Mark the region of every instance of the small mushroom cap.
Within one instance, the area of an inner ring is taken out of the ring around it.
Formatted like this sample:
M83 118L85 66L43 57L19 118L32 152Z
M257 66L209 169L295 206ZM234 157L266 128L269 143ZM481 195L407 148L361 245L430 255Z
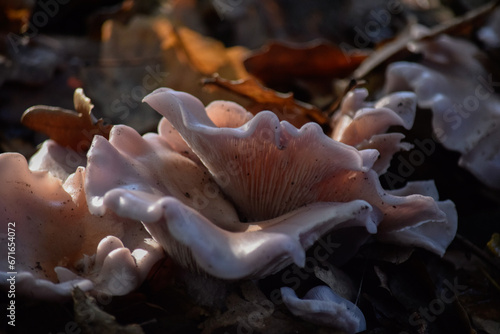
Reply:
M281 292L284 303L293 314L307 321L320 325L332 327L348 333L357 333L366 330L366 322L363 314L359 308L351 302L341 297L334 292L327 286L317 286L307 292L305 296L301 299L297 297L294 290L288 287L282 287Z
M368 95L367 89L356 89L353 91L349 92L343 100L340 109L333 119L332 124L333 129L332 138L341 142L354 146L359 150L371 149L375 149L381 154L372 167L379 175L385 173L390 165L390 161L395 153L401 150L408 150L412 148L412 144L401 142L404 137L401 133L384 133L392 126L402 126L407 129L412 128L415 115L416 103L416 95L411 92L399 92L387 95L375 103L369 103L364 101Z
M410 92L400 92L391 94L384 97L373 105L366 103L354 112L345 106L359 105L360 96L365 97L369 94L366 89L357 89L348 93L345 98L340 111L340 115L349 117L350 121L334 128L332 138L352 146L356 146L364 140L368 140L375 135L385 133L390 126L400 125L409 130L413 126L416 104L416 97L414 93ZM356 103L345 101L355 99Z

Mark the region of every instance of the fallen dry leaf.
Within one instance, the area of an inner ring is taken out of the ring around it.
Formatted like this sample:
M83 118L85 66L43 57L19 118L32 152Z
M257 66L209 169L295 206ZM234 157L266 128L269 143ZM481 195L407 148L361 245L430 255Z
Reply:
M444 265L441 259L433 255L415 252L408 261L398 265L382 262L371 263L368 267L363 290L364 297L369 301L379 322L384 325L396 329L398 333L459 333L468 334L473 333L469 320L461 302L460 296L468 286L463 283L448 266ZM439 309L435 307L439 304Z
M190 65L197 71L206 76L216 73L228 79L239 79L249 77L242 63L243 58L249 51L243 47L236 47L226 48L221 42L209 37L205 37L194 31L184 27L182 27L172 30L177 39L177 47L184 52Z
M93 107L89 98L85 96L82 89L78 87L74 94L74 101L75 111L65 109L57 107L38 105L31 107L24 112L21 119L22 124L34 130L45 134L62 146L70 148L78 152L83 152L87 151L95 135L100 135L108 138L112 125L104 125L102 119L97 121L91 112Z
M341 270L333 266L328 263L328 268L324 269L318 266L314 267L314 275L320 280L330 287L330 289L343 298L352 301L356 300L356 295L357 291L348 275Z
M411 256L416 249L412 247L406 247L398 245L378 244L372 244L367 246L362 249L362 253L365 257L373 260L382 261L394 264L400 264L406 262Z
M251 78L236 81L226 80L216 75L211 78L203 79L203 85L208 86L219 87L238 95L252 100L252 105L246 108L250 111L255 113L264 110L268 110L272 111L282 120L286 120L296 126L300 126L310 121L314 121L322 125L328 124L328 119L317 107L294 99L293 93L281 93L265 87L259 84L255 79Z
M286 83L294 79L300 79L323 82L328 82L335 78L343 78L348 76L368 57L369 52L365 50L347 51L333 44L323 41L314 41L304 44L294 44L279 42L272 42L261 49L256 51L251 54L244 60L244 64L247 71L265 83L272 86L277 84Z

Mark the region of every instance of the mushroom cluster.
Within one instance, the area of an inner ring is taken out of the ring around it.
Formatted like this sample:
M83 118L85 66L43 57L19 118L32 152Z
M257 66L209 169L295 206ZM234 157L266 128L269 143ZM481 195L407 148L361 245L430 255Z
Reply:
M64 149L53 142L47 143L45 150L36 157L38 166L45 166L50 172L29 170L26 161L18 154L3 154L0 159L0 218L3 226L15 221L18 228L18 280L26 282L18 288L42 298L67 295L73 286L115 294L124 294L138 286L153 263L166 253L185 268L224 279L260 278L276 272L292 263L304 267L306 250L320 237L339 230L347 231L356 246L371 240L421 247L442 256L456 233L457 219L454 204L450 201L439 201L433 181L408 183L403 189L384 190L378 179L387 169L394 152L410 148L400 133L385 133L391 125L412 126L416 103L415 94L406 92L393 93L374 103L366 103L367 91L360 88L346 95L336 120L333 138L328 137L316 123L307 123L299 129L268 111L262 111L254 116L233 102L216 101L205 107L196 97L161 87L143 100L165 117L158 124L158 133L139 134L126 125L115 125L108 138L95 136L84 163L68 176L62 171ZM300 302L294 294L284 288L283 294L291 310L309 314L303 317L324 324L325 315L334 317L327 323L335 327L337 316L355 311L347 325L336 325L349 331L360 330L364 321L348 302L320 288L310 293L308 303ZM8 271L7 262L2 260L0 270L4 276ZM3 248L7 236L2 235L0 241ZM59 171L59 177L51 175L50 170ZM312 315L318 308L322 304L319 316Z
M408 194L407 189L399 190L397 195L381 187L374 165L379 158L379 151L374 149L359 149L327 137L316 123L309 123L298 129L267 111L260 112L254 117L237 104L225 101L215 101L205 108L199 100L188 94L167 89L159 89L147 96L144 101L166 117L160 122L158 134L147 134L143 137L127 126L114 126L109 141L97 136L88 154L86 191L90 212L101 215L110 210L120 216L142 221L150 233L170 255L186 266L225 279L255 278L270 274L293 262L300 266L304 266L305 252L320 236L340 228L364 227L367 232L383 239L423 247L442 255L454 235L456 224L453 205L450 201L438 202L430 195L436 192L427 182L422 194ZM359 109L338 136L359 145L380 147L383 152L391 151L377 140L378 131L384 131L392 124L405 123L398 111L407 118L408 110L414 110L414 96L407 93L398 93L374 108ZM363 127L374 114L381 118L380 124ZM357 92L348 98L348 102L355 99ZM411 184L412 191L420 187ZM395 111L389 107L400 106Z

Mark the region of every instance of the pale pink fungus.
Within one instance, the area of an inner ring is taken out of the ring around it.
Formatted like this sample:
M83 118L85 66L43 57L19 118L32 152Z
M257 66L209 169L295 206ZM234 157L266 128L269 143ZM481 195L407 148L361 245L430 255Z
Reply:
M139 222L119 217L110 212L102 216L91 215L87 208L83 184L85 169L80 167L63 182L46 171L30 171L25 157L16 153L5 153L0 156L0 224L2 228L0 243L6 254L9 241L8 226L13 227L15 231L15 248L14 263L11 268L7 256L3 256L0 265L0 276L4 285L9 272L16 272L16 288L18 294L39 299L61 299L69 297L73 288L77 286L86 291L90 290L113 295L123 295L137 288L146 276L153 264L163 256L162 250L144 229Z
M277 271L292 262L303 266L306 250L322 235L336 229L363 226L368 232L396 243L423 247L442 255L453 237L456 226L456 216L440 208L445 207L455 212L452 202L437 202L434 198L418 194L396 196L380 187L377 173L372 168L380 153L373 149L360 150L325 136L318 124L308 123L299 130L287 122L280 122L273 113L265 111L252 117L240 106L224 101L214 102L205 109L199 100L188 94L167 89L157 89L144 100L169 120L160 122L159 133L140 136L132 129L125 126L115 126L108 141L97 136L89 152L86 185L89 208L94 214L103 214L108 208L121 216L143 221L148 230L170 255L185 266L197 268L221 278L261 277ZM395 97L407 101L402 112L394 111L392 100L379 102L379 114L384 114L384 125L372 129L358 140L370 139L393 123L407 126L411 124L414 101L410 94ZM396 238L399 233L405 236L404 243ZM448 232L441 235L434 230Z
M188 94L159 88L144 100L165 117L160 121L157 134L151 133L141 136L132 128L121 125L114 126L108 140L100 136L95 137L86 158L49 140L30 162L31 172L24 158L16 153L0 155L0 218L4 227L10 222L16 222L19 250L16 267L18 284L23 293L39 298L53 299L67 297L74 287L116 295L127 294L142 282L151 267L163 254L157 241L170 256L185 267L226 279L260 278L278 271L291 263L305 265L305 251L323 235L338 231L355 251L371 235L384 242L421 247L442 255L455 235L457 220L455 208L451 201L439 201L433 181L408 183L403 189L384 191L377 178L388 169L393 153L411 147L400 133L385 133L391 125L399 125L408 129L412 126L416 104L414 94L405 92L392 94L374 103L365 102L367 90L355 90L347 95L334 121L333 139L325 135L317 124L309 123L298 129L267 110L253 116L239 105L226 101L215 101L205 108L200 101ZM309 321L353 332L363 330L365 326L363 315L357 307L325 287L317 287L300 299L288 288L282 288L284 302L293 313ZM7 278L8 262L2 261L0 277ZM0 244L8 244L7 235L1 235Z

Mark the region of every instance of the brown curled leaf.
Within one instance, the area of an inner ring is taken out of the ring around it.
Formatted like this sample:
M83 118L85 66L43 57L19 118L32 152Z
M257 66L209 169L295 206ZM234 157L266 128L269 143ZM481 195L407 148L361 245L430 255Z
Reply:
M273 42L248 56L244 63L246 69L250 73L269 85L284 83L294 79L300 79L323 82L330 81L335 78L343 78L349 76L369 55L367 51L359 50L348 52L333 44L322 41L312 41L314 42L304 44L296 45L280 42Z
M214 77L203 79L203 86L211 86L221 88L243 97L250 99L253 104L246 109L257 112L263 110L268 110L272 111L282 120L286 120L296 126L300 126L308 122L313 121L323 125L328 124L328 118L321 113L320 109L314 106L294 99L293 93L281 93L265 87L259 84L255 79L251 78L233 81L222 78L217 75L212 76Z
M74 101L75 111L51 106L38 105L28 108L23 114L21 118L21 123L31 129L45 134L62 146L71 148L76 151L88 151L94 135L100 135L108 139L112 125L105 125L102 119L97 120L91 113L93 106L89 98L86 97L82 89L78 87L74 94Z

